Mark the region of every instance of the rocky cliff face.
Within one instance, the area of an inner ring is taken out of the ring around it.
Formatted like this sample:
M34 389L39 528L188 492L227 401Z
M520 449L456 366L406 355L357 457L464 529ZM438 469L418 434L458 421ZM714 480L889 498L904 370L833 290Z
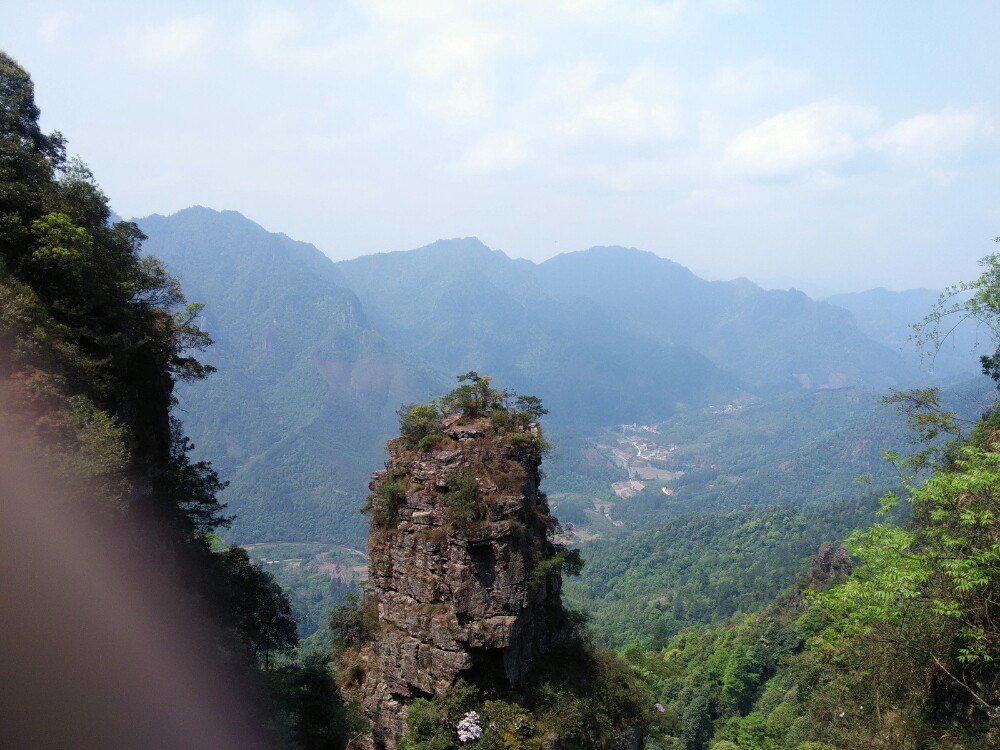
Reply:
M372 477L372 527L369 538L369 574L372 593L378 602L379 630L372 645L361 654L366 676L357 693L374 728L367 747L393 750L402 734L408 700L440 694L471 669L516 686L553 640L559 611L561 581L558 568L543 563L555 553L546 536L554 524L539 488L539 438L530 428L499 431L488 419L464 423L455 416L444 423L444 438L428 450L408 449L400 438L390 442L387 466Z

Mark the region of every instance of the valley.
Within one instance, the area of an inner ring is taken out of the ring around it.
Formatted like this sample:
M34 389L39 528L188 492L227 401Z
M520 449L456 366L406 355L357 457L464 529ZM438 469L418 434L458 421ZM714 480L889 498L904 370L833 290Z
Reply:
M870 502L897 480L883 453L906 445L906 422L879 401L889 386L940 382L963 414L975 414L985 389L960 373L945 380L898 353L901 322L869 326L886 344L869 339L847 311L794 292L766 291L746 282L704 282L681 266L634 249L602 248L559 256L541 265L512 259L470 237L333 264L312 246L267 231L239 214L195 207L171 216L141 219L147 251L160 257L205 307L204 322L217 341L207 360L219 370L208 382L180 389L180 407L198 455L214 462L232 482L222 494L237 517L226 538L248 547L292 594L302 637L322 637L326 611L362 580L346 550L362 548L366 521L360 512L370 467L378 464L401 405L445 392L455 373L477 368L540 396L551 411L545 420L554 446L543 483L565 544L629 544L629 534L696 513L749 512L756 508L846 508ZM770 340L767 353L748 348L752 341ZM749 336L733 325L753 327L754 315L762 320ZM857 485L858 475L871 475L871 485Z
M661 1L534 3L227 3L203 7L37 0L0 13L0 226L0 662L5 666L0 728L4 748L255 750L997 750L1000 746L1000 269L994 191L1000 129L994 104L998 9L981 4L821 4Z
M217 340L207 359L219 371L206 383L179 389L180 407L199 456L211 460L231 480L224 496L237 517L228 538L243 544L298 539L359 547L365 524L359 513L368 468L379 461L401 405L444 392L457 373L476 368L544 399L556 448L545 484L565 521L588 535L622 532L696 508L732 508L772 501L815 502L830 496L840 481L877 468L879 453L897 438L896 429L873 406L887 388L926 381L930 376L898 353L864 335L848 311L792 291L764 290L745 281L705 282L680 265L634 249L605 247L561 255L539 265L510 258L472 238L445 240L412 251L383 253L334 264L314 247L268 231L237 213L194 207L175 214L140 219L148 253L158 256L205 308L203 324ZM636 451L611 425L648 425L660 431L641 434L652 450L676 451L659 464L627 455ZM822 447L831 471L814 478L792 469L806 454L804 439ZM862 438L867 419L875 433ZM753 348L766 339L767 353Z

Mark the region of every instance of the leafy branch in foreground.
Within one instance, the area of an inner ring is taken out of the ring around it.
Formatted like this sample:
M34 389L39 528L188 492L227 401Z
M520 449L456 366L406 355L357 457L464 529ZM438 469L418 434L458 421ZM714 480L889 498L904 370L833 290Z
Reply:
M932 366L945 341L961 326L970 322L977 327L976 349L980 342L977 334L984 329L994 353L980 356L980 361L984 373L1000 385L1000 254L994 253L982 258L979 264L984 270L977 279L948 287L943 291L934 307L922 321L912 326L912 338L920 350L923 358L929 360Z

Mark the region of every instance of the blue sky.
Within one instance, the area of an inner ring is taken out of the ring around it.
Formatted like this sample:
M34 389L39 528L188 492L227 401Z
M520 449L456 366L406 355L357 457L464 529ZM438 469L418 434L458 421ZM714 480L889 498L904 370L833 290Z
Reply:
M682 263L711 278L747 277L768 285L795 285L815 293L872 287L940 286L974 276L977 258L998 248L989 239L1000 234L999 3L756 2L752 0L492 2L349 0L337 3L37 2L0 7L0 45L33 73L46 127L62 130L124 215L168 213L192 204L239 210L270 229L312 242L334 258L419 246L438 238L473 235L511 255L537 259L598 244L636 245Z

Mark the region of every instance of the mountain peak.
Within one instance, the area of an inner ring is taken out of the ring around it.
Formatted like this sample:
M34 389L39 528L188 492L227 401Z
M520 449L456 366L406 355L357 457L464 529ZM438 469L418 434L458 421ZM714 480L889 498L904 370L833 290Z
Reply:
M503 251L491 248L475 236L440 239L411 251L402 251L405 252L431 254L460 255L475 257L497 257L511 260Z
M594 246L588 249L561 253L547 260L540 265L550 271L564 270L575 267L580 271L599 275L605 271L618 275L623 274L649 273L666 274L672 277L701 281L690 269L674 261L660 256L653 252L632 247L616 246Z

